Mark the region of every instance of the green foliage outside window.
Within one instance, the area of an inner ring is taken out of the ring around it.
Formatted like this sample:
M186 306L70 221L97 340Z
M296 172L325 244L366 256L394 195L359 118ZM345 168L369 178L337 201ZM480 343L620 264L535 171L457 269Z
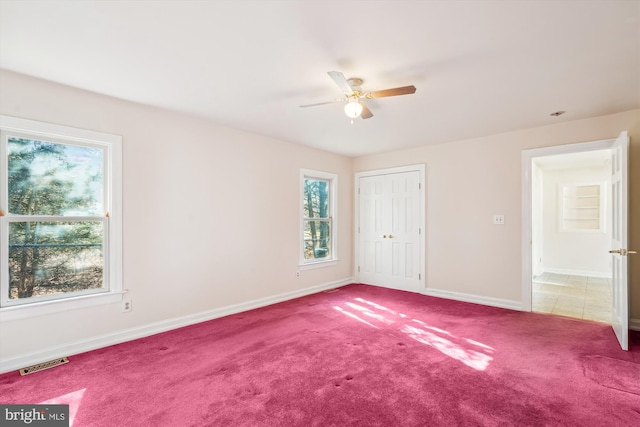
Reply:
M304 178L304 254L305 260L328 258L332 257L331 250L331 222L329 206L330 194L330 181L320 179Z
M103 216L103 165L104 151L98 148L68 145L22 138L10 137L7 146L8 174L7 187L9 215L14 218L9 224L9 299L18 299L81 291L103 287L103 244L105 228L104 221L95 217ZM44 219L30 220L33 216L52 217Z

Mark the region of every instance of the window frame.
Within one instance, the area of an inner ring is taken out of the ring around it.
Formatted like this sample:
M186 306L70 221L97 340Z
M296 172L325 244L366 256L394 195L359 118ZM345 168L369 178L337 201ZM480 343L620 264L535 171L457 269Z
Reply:
M0 210L4 211L4 216L0 216L0 278L2 282L0 289L0 321L12 320L73 309L121 301L124 293L122 275L122 136L30 120L0 115ZM67 296L41 297L28 301L12 302L8 299L9 279L8 267L9 223L25 221L76 222L80 220L98 221L102 223L105 231L103 242L103 287L98 290L71 292ZM103 166L104 180L103 184L104 216L14 215L10 214L8 208L8 137L18 137L74 146L100 148L104 151Z
M300 210L299 216L300 220L299 239L300 244L299 249L299 270L305 270L336 265L338 261L338 256L337 231L338 227L337 214L337 198L338 178L337 174L309 169L300 169L300 197L299 204ZM320 220L305 217L304 204L305 197L304 186L305 179L309 179L324 180L329 182L328 220L322 219L324 221L328 221L330 225L331 247L330 251L331 257L318 260L308 260L304 258L305 242L304 236L305 222L313 220Z

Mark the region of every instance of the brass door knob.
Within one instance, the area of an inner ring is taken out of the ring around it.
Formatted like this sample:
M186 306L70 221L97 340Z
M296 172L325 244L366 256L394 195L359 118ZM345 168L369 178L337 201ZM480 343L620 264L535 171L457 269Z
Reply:
M619 249L615 250L610 250L609 253L616 253L622 255L620 256L625 256L630 255L637 254L637 252L632 250L622 249Z

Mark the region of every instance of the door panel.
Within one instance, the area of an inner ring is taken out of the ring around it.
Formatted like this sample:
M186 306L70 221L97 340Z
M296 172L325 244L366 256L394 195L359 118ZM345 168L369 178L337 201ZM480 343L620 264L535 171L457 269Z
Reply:
M629 146L627 132L623 132L617 139L612 147L612 240L611 244L612 258L612 326L623 350L628 350L628 322L629 312L628 289L628 259L627 255L628 235L628 144Z
M420 292L419 260L420 254L419 247L420 189L419 185L420 175L419 171L412 171L393 174L363 177L359 179L360 196L359 201L360 214L359 221L360 226L359 241L360 252L359 257L360 272L359 276L360 282L416 292Z

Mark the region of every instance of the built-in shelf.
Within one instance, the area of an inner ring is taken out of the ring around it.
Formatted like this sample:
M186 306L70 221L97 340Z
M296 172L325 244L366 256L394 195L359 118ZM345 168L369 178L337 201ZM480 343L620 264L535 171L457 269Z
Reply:
M561 201L562 205L560 213L560 229L563 231L597 231L602 229L601 212L602 204L602 200L601 196L603 187L601 184L592 184L590 185L562 185Z

